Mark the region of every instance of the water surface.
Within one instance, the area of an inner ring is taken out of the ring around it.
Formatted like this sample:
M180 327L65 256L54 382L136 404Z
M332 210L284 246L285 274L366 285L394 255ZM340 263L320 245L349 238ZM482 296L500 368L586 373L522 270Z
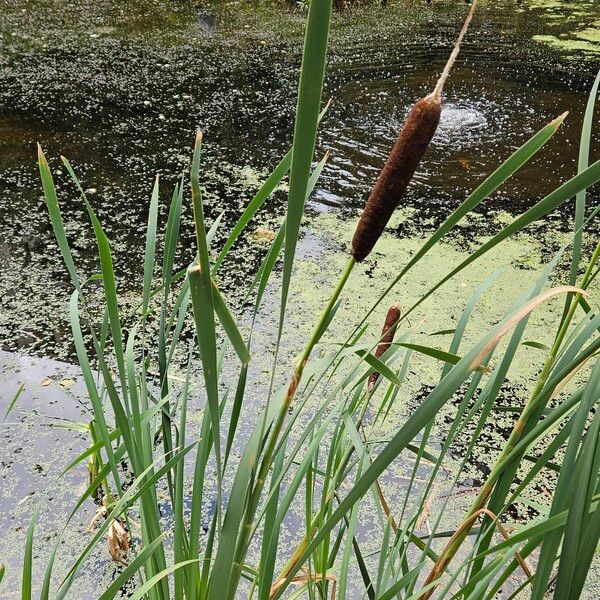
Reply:
M159 2L142 11L119 1L92 4L79 0L62 13L46 5L46 11L18 10L9 2L0 21L4 54L0 62L0 275L2 348L71 359L65 303L70 288L55 245L40 190L35 160L35 142L41 142L52 165L77 265L86 276L96 272L94 243L82 204L58 158L66 155L77 171L111 239L122 293L136 292L140 279L146 212L154 175L162 175L162 214L175 180L188 168L193 132L198 125L205 131L202 175L209 222L224 212L219 243L268 172L290 145L302 21L302 11L284 8L268 11L243 5L237 10L206 4L200 8L184 3L174 12ZM582 114L595 67L594 55L580 50L576 56L531 39L533 33L566 35L599 17L592 7L580 12L577 26L570 17L571 3L531 3L507 2L482 5L448 84L440 128L403 204L416 210L397 235L418 235L432 227L516 147L551 119L569 109L570 117L549 146L481 208L482 215L522 211L574 172ZM329 150L332 155L308 207L309 213L326 210L348 219L361 207L411 103L431 89L445 61L464 11L458 3L426 5L416 1L406 5L348 11L335 17L325 95L335 100L320 132L317 157ZM227 266L224 284L247 281L265 247L248 237L238 245L236 259ZM272 228L282 210L286 192L279 191L257 218L256 224ZM189 260L192 237L188 210L182 232L181 267ZM465 240L495 229L493 218L464 231ZM545 222L568 228L569 209ZM558 31L554 15L562 7L565 18Z

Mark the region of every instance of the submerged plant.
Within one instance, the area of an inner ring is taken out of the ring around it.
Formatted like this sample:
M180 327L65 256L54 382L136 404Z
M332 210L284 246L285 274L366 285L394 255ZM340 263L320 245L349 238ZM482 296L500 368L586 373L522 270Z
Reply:
M137 583L131 598L223 600L244 597L272 600L283 597L393 599L430 597L491 599L508 580L531 587L533 597L542 599L553 579L558 598L579 598L600 534L600 418L595 410L600 394L600 318L588 292L599 271L600 244L585 263L582 240L599 208L585 216L585 190L600 180L600 161L588 166L590 130L600 74L594 85L584 125L578 174L494 234L404 311L392 306L382 332L366 343L371 314L453 227L532 158L559 129L565 114L543 127L478 186L420 248L355 325L353 333L333 352L316 357L315 349L336 317L344 287L356 263L364 259L380 236L433 135L439 116L441 91L412 109L399 139L402 156L387 163L359 223L349 261L290 376L279 393L276 373L304 204L325 164L326 156L311 171L320 109L331 2L313 0L309 7L292 148L259 189L213 261L211 244L219 219L207 230L201 191L201 133L196 137L190 179L198 255L187 270L175 270L175 258L186 186L183 179L172 192L161 255L157 261L159 182L155 183L150 202L139 313L125 335L109 241L68 160L62 159L87 208L97 243L104 300L104 317L97 324L86 307L90 282L80 278L67 239L50 168L40 148L39 168L52 226L74 288L69 307L73 340L94 415L93 444L69 465L66 471L95 456L93 478L66 521L65 528L100 486L111 492L103 519L62 578L54 576L62 535L49 556L39 594L41 598L65 599L85 562L106 535L114 558L127 563L98 598L113 599L131 578ZM406 317L449 280L486 253L575 196L577 205L570 276L565 285L546 287L568 245L561 249L530 289L514 291L517 297L501 321L481 334L469 351L460 350L464 333L479 297L494 284L488 279L465 306L447 351L415 342ZM552 347L533 342L548 355L529 400L519 408L514 430L462 524L454 531L444 528L443 512L485 424L493 419L495 405L533 311L560 294L567 298ZM290 182L286 218L243 298L254 303L241 328L219 289L220 270L238 237L289 170ZM281 302L270 380L261 409L249 404L253 327L282 250ZM377 425L389 420L390 405L400 396L416 355L440 364L439 380L387 440L376 444ZM536 476L549 467L560 474L548 512L508 533L499 523ZM475 428L458 472L452 474L442 506L432 510L430 499L453 443L470 427ZM202 373L202 417L199 431L190 418L196 354L181 335L191 308ZM365 552L358 530L365 497L371 491L375 508L377 552ZM458 402L455 418L441 447L432 452L429 438L438 413L451 399ZM304 520L295 548L284 548L280 536L295 503L304 501ZM385 489L387 469L400 455L412 468L406 487ZM22 598L32 598L34 519L28 533L24 560ZM182 385L174 385L169 373L179 349L190 354ZM526 477L516 480L516 468L526 458L531 462ZM240 450L240 423L245 421L253 427ZM172 527L162 518L165 501L173 515ZM422 531L421 523L436 514L430 531ZM497 527L507 535L498 543L491 537ZM155 340L148 325L150 318L159 324ZM124 483L123 463L131 470L132 480ZM525 569L525 582L515 576L517 568ZM154 276L157 262L161 265L158 286ZM159 384L149 366L157 363Z

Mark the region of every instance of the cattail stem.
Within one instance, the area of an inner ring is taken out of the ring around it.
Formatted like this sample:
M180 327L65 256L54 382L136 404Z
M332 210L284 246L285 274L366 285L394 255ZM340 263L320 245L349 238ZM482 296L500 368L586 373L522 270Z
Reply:
M324 333L331 319L332 313L344 287L357 261L351 257L348 262L310 339L295 366L280 409L272 428L262 460L259 467L254 488L252 489L247 509L244 518L244 525L236 547L234 576L239 577L242 565L241 558L244 554L248 544L254 516L258 507L263 489L278 446L279 438L283 429L284 422L303 376L304 369L312 351Z
M441 99L443 88L460 50L460 46L466 33L474 14L478 0L473 0L470 10L464 22L463 26L455 43L454 47L450 56L440 77L437 82L432 94L433 96Z
M375 357L379 359L390 347L394 339L401 315L401 311L398 304L394 304L388 310L382 331L380 341L375 351ZM379 479L375 479L375 484L376 492L383 511L393 531L394 535L398 535L398 527L385 496ZM365 413L367 409L377 381L379 377L379 372L375 371L370 376L367 385L367 396L364 411ZM364 414L361 417L359 426L365 445L367 442L367 438L363 421Z
M395 303L388 310L380 339L375 350L375 356L379 359L392 343L401 315L400 307ZM308 543L308 533L305 533L271 589L279 589L279 587L299 561ZM374 383L369 380L367 388L361 401L362 407L356 425L366 443L366 436L363 423L374 391ZM395 535L398 531L398 526L392 514L378 478L375 483L378 496L383 510ZM352 444L347 450L333 478L334 482L342 477L348 466L355 449ZM319 509L313 518L313 523L319 523L326 512L330 503L337 494L335 489L332 489L324 502L322 502ZM425 548L424 542L420 550ZM377 372L371 375L378 375Z

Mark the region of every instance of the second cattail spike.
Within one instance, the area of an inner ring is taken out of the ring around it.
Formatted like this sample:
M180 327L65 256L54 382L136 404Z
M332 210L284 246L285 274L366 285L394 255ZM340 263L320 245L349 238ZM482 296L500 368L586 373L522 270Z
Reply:
M375 353L376 358L380 358L390 347L393 341L401 315L401 311L399 305L394 303L388 310L382 331L380 341L376 348ZM368 382L368 388L370 392L375 384L380 374L376 371L370 375Z

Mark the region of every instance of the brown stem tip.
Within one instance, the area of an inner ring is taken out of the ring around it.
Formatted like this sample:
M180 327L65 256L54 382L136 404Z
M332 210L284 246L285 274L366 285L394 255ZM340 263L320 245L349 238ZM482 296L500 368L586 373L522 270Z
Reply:
M380 358L390 347L395 335L398 323L400 319L401 313L400 307L396 304L393 304L388 310L382 331L380 341L375 350L375 357ZM373 387L379 377L379 373L376 371L369 376L368 385L369 391Z

